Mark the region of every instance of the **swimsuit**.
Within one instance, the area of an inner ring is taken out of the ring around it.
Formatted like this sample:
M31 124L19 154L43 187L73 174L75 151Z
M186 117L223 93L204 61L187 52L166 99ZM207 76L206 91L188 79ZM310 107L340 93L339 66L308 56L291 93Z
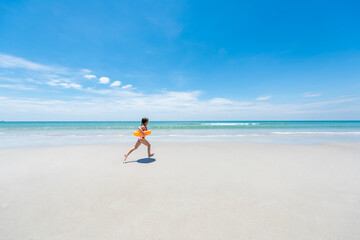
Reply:
M140 141L141 139L145 139L145 136L142 136L138 138L138 141ZM143 125L146 129L145 131L147 131L147 127L145 125ZM143 130L144 131L144 130Z

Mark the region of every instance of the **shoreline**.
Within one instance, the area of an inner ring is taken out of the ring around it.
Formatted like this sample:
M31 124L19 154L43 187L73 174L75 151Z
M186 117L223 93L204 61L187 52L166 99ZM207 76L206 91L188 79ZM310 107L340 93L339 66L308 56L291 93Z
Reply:
M172 139L164 140L166 139L147 138L150 143L159 144L165 144L169 143L180 144L245 144L286 145L288 146L297 145L302 145L307 146L316 145L339 144L360 144L360 139L333 139L329 138L317 139L312 139L308 137L305 139L301 139L297 137L283 138L275 140L271 139L262 138L258 137L257 139L234 139L230 137L221 139L215 140L215 138L211 139L203 139L199 140L195 138L191 139L182 139L174 141L176 139ZM10 145L8 144L0 145L0 150L13 149L43 148L52 147L64 147L79 146L77 147L86 146L96 146L129 145L133 145L136 143L136 139L132 136L130 140L126 139L125 141L113 142L115 141L103 142L80 142L76 143L72 142L67 143L61 142L46 144L42 142L41 143L25 144L14 144Z

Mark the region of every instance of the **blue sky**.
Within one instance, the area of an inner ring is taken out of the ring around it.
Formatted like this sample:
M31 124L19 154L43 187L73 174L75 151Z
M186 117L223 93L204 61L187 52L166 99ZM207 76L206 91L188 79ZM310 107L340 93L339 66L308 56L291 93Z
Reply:
M360 119L360 19L358 12L360 5L357 1L149 1L51 1L34 0L21 1L0 1L0 120L137 120L145 115L154 120L346 120Z

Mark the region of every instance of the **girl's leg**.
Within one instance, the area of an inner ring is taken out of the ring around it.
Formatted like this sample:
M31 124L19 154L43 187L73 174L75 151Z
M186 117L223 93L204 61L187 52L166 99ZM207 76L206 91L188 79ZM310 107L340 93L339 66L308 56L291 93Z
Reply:
M151 157L155 155L150 153L151 145L146 139L142 139L139 141L148 147L148 157Z
M129 151L126 155L125 153L125 158L124 158L123 162L124 164L126 160L130 153L137 149L140 145L141 144L140 141L137 141L134 147L131 149Z

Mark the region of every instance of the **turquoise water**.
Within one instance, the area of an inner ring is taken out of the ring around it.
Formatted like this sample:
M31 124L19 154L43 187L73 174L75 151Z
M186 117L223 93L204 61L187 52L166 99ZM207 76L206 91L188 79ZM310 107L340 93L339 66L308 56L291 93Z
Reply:
M150 141L161 142L198 142L219 141L223 142L236 141L290 144L300 143L301 144L310 144L326 142L360 141L360 121L151 121L147 127L153 131L151 135L146 138ZM0 144L1 148L59 145L94 144L100 144L128 142L136 142L136 137L132 136L132 132L138 128L141 122L117 121L95 121L89 121L85 122L0 122Z

